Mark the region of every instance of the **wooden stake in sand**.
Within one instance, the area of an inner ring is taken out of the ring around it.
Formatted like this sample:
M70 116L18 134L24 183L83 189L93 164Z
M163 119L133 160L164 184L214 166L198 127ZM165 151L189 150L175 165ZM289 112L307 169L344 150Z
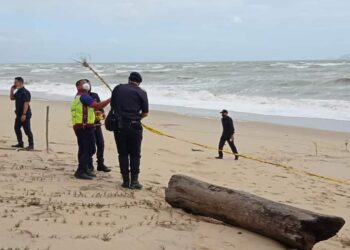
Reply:
M311 250L316 243L334 236L342 227L345 223L344 219L340 217L325 215L286 205L269 200L244 192L217 186L197 180L193 178L181 175L173 175L170 180L167 188L165 192L165 199L172 207L181 208L187 212L210 217L232 225L244 228L271 238L276 240L287 246L301 250Z
M49 152L49 137L48 139L49 135L49 108L51 107L47 106L46 109L46 150L48 154Z

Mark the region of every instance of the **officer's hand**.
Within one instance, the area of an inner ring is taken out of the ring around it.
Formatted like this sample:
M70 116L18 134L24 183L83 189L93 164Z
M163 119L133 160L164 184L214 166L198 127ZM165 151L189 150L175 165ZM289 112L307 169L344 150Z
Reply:
M234 141L234 135L232 135L230 139L230 141Z
M22 115L21 118L21 122L25 122L26 120L26 115Z

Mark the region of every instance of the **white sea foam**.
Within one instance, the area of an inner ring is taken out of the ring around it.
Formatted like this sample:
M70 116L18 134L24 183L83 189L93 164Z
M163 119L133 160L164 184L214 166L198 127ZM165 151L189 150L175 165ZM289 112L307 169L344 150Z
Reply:
M53 72L57 70L57 68L36 68L38 69L33 69L29 72L34 73L44 73Z
M246 96L230 94L216 96L209 92L205 91L200 91L196 92L165 90L161 90L150 87L147 89L152 104L176 106L196 108L212 110L228 109L233 111L266 115L270 115L296 117L319 118L341 120L345 120L350 121L350 102L346 101L333 100L295 99L276 98L255 96Z
M131 71L138 71L143 74L144 82L142 86L147 90L151 104L197 108L211 110L218 110L225 108L234 111L267 115L334 119L350 121L350 86L349 82L350 74L347 67L350 63L343 61L298 61L291 62L279 62L205 63L141 64L102 64L92 65L109 83L126 82L128 75ZM13 82L13 78L20 73L24 78L29 89L38 95L51 96L56 99L69 99L76 94L75 81L82 78L89 78L93 84L93 90L101 94L103 98L109 97L110 93L92 74L89 70L76 64L39 64L11 65L0 65L0 90L7 93Z

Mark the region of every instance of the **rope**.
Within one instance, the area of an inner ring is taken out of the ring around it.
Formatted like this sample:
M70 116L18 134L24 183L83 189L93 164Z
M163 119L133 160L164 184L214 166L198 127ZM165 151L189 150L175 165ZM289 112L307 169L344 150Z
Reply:
M304 170L302 170L292 166L280 163L273 162L249 155L243 154L235 154L229 151L222 151L226 153L239 156L239 157L257 162L266 164L282 168L290 172L299 173L304 174L308 176L315 177L325 180L340 184L343 184L350 185L350 181L335 178L321 175L311 172ZM179 141L200 147L211 150L217 150L217 148L203 144L175 137L159 130L151 127L144 124L142 124L145 129L154 134L162 136Z

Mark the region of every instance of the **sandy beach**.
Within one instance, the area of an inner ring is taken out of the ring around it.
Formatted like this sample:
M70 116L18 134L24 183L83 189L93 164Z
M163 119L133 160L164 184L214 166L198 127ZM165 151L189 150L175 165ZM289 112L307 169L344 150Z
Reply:
M72 176L77 165L76 152L76 138L70 123L69 103L33 100L31 104L33 112L32 125L36 148L41 152L17 152L9 149L16 142L13 129L14 115L14 104L6 96L0 96L2 115L0 129L0 249L106 249L209 249L272 250L286 249L280 244L262 236L203 217L191 215L180 210L171 208L164 200L164 190L172 174L184 174L219 185L252 193L271 200L322 213L344 217L347 222L338 235L330 240L316 244L315 250L331 250L350 249L350 183L350 152L346 150L346 141L350 140L350 133L333 132L263 123L239 121L234 124L237 132L235 138L239 152L273 162L287 164L300 171L291 171L278 167L242 158L238 161L233 161L233 156L225 155L224 160L215 160L216 152L150 133L145 129L144 135L140 181L145 185L142 191L122 190L115 143L111 132L104 131L106 146L106 164L114 168L111 173L97 173L97 178L92 181L77 180ZM171 113L153 111L144 122L176 137L216 147L221 131L220 120L183 116ZM45 115L46 105L50 105L50 153L45 152ZM301 170L333 178L340 182L305 175Z

